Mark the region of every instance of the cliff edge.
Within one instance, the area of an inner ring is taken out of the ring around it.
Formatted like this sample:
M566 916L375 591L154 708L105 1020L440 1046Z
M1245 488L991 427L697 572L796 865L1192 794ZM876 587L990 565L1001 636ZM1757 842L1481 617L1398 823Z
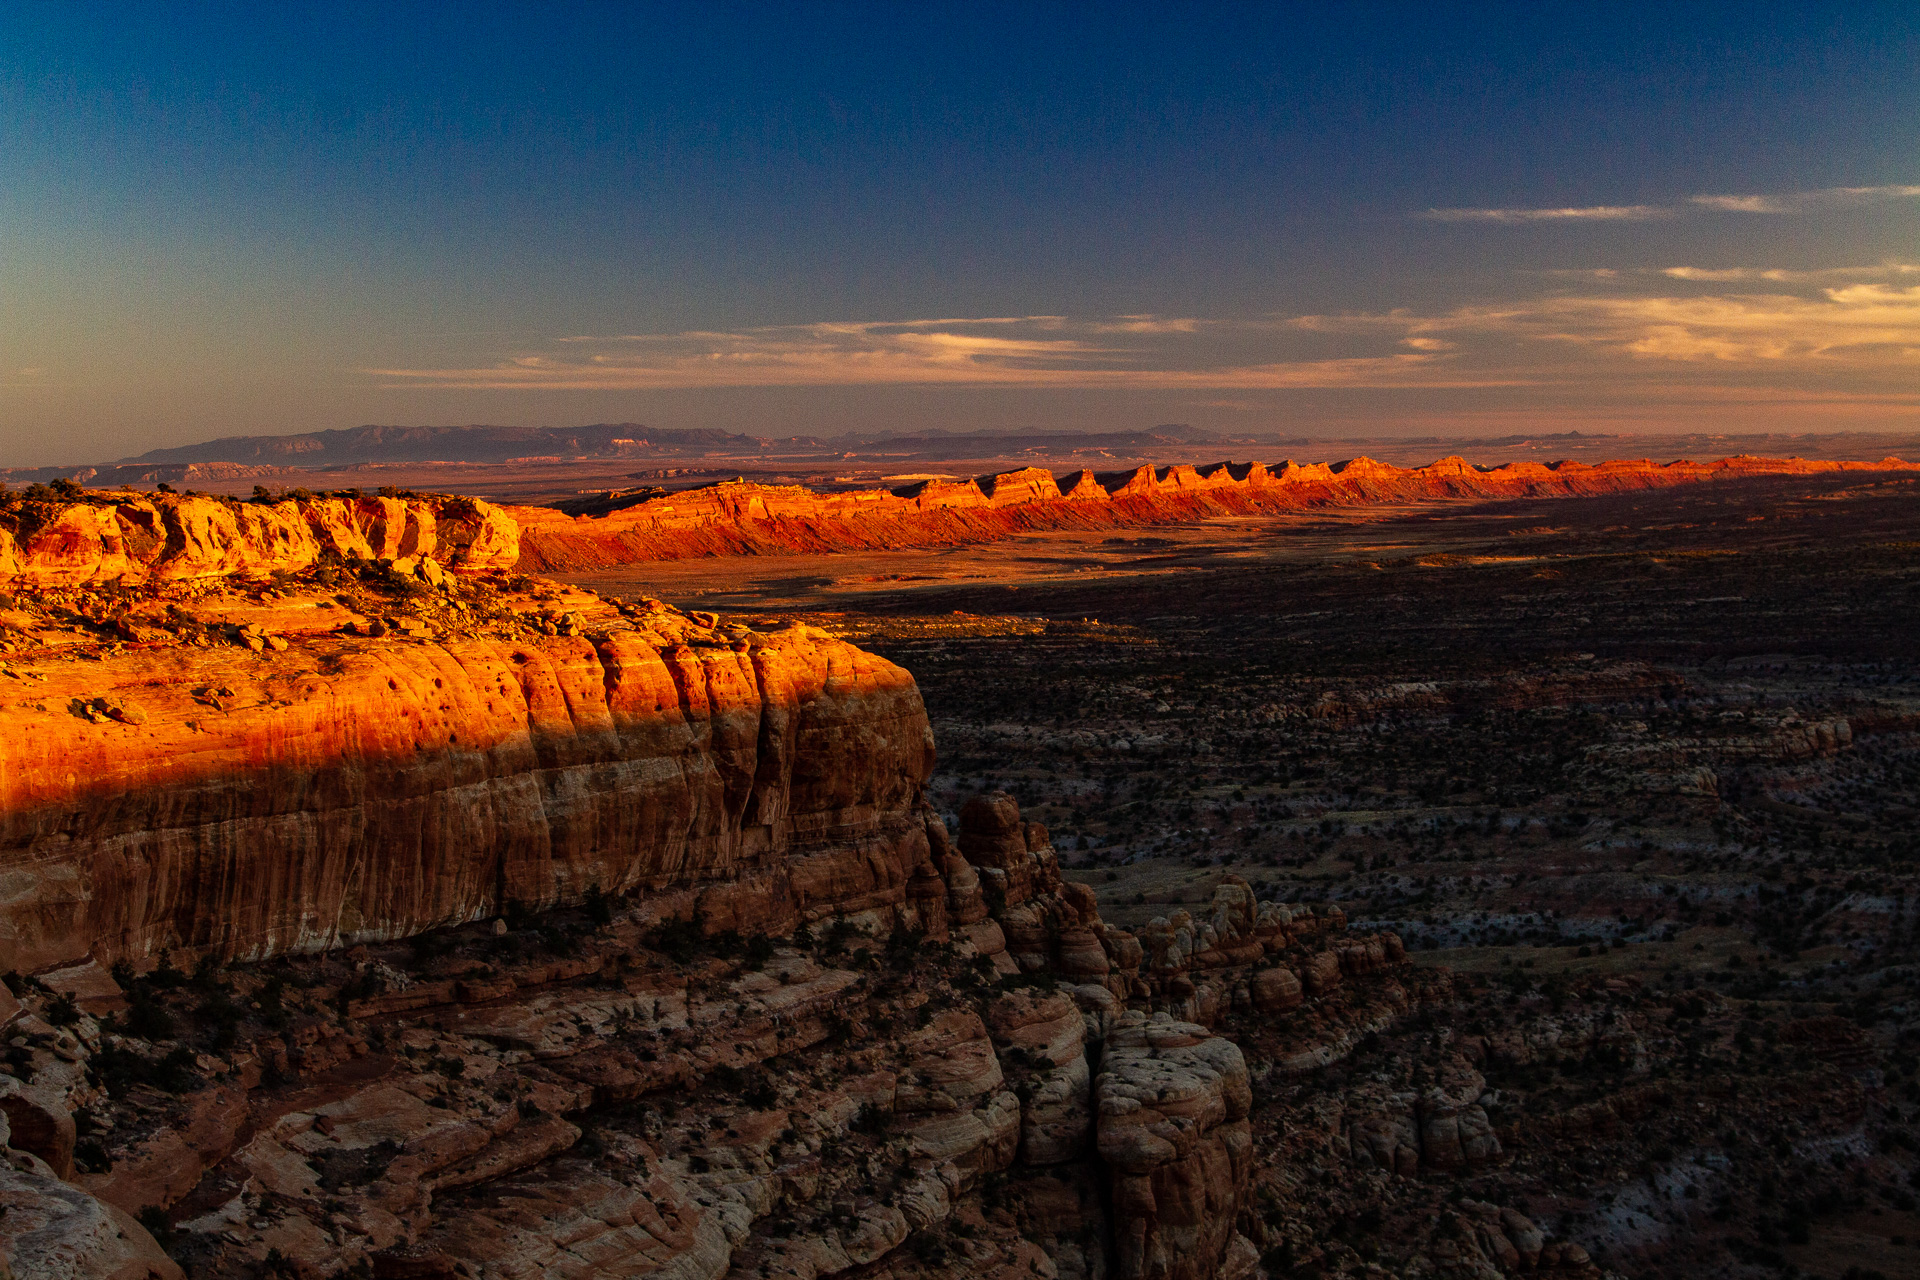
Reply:
M398 560L336 565L302 579L173 583L145 590L53 588L16 596L0 617L0 811L0 970L30 971L85 958L142 963L168 949L224 959L313 951L604 894L724 884L726 911L770 927L803 919L827 886L896 891L922 855L916 806L933 757L930 730L912 677L892 664L802 624L764 632L648 602L618 602L544 583L433 571Z
M957 482L929 480L899 488L820 492L801 486L769 486L736 481L671 493L654 490L600 495L586 505L597 514L571 515L552 508L508 507L521 530L519 567L530 572L560 572L634 562L725 555L836 552L981 543L1039 530L1128 528L1225 516L1259 515L1328 506L1582 496L1769 476L1916 470L1916 465L1899 459L1853 462L1737 456L1704 463L1635 461L1520 463L1485 468L1451 456L1422 467L1400 468L1363 457L1330 464L1223 462L1206 466L1144 466L1105 474L1086 470L1058 475L1032 467Z

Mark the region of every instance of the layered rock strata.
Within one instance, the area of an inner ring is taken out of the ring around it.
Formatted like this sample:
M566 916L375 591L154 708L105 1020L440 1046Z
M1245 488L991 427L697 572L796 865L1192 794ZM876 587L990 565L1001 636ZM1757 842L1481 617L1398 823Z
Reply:
M9 1046L0 1092L9 1148L0 1243L17 1274L172 1278L181 1258L196 1276L572 1276L656 1271L685 1276L991 1275L1180 1280L1255 1274L1265 1229L1250 1215L1252 1066L1226 1028L1269 1025L1258 1072L1309 1070L1444 989L1408 973L1396 938L1347 938L1340 914L1264 902L1229 875L1208 906L1125 931L1102 921L1092 889L1064 881L1048 832L999 792L973 798L952 837L922 796L933 747L917 689L904 671L810 626L770 629L518 579L458 559L402 504L367 544L196 575L193 556L148 556L144 581L95 548L16 580L0 664L0 1022ZM1472 1125L1471 1074L1421 1104L1423 1169L1497 1158Z
M512 568L519 556L519 527L500 507L465 497L400 498L396 497L312 498L249 503L215 496L78 490L73 496L32 499L10 494L0 505L0 586L62 586L111 581L119 584L294 572L310 568L324 559L400 561L404 573L423 560L470 571Z
M1219 1028L1254 1011L1248 994L1257 976L1333 954L1342 987L1322 1002L1328 1025L1352 1025L1374 1001L1406 1008L1405 969L1384 939L1346 939L1337 918L1261 903L1230 879L1205 917L1157 920L1155 950L1102 921L1083 887L1062 883L1047 833L999 794L967 806L957 841L928 809L910 810L923 858L892 895L849 877L822 884L812 920L724 913L729 885L636 891L592 911L461 926L428 945L373 944L264 968L111 977L88 965L49 971L12 1015L23 1115L79 1117L80 1141L65 1148L76 1187L36 1193L95 1207L67 1219L74 1250L105 1220L118 1222L125 1248L71 1274L171 1276L134 1213L200 1276L249 1276L262 1267L305 1276L581 1276L628 1272L697 1276L1057 1276L1181 1280L1256 1274L1263 1227L1251 1216L1250 1060ZM62 1154L44 1127L14 1134L39 1162ZM244 1035L204 1041L204 1020L232 1017ZM48 1024L59 991L78 1004L67 1029Z
M1113 473L1077 472L1058 476L1034 467L961 482L924 481L901 488L819 492L804 487L728 482L676 493L635 495L630 505L605 515L573 517L548 508L510 507L522 530L521 567L530 573L575 570L632 562L718 555L867 550L986 542L1032 530L1112 528L1323 507L1461 499L1499 499L1594 495L1706 482L1847 471L1910 471L1916 465L1893 457L1872 463L1738 456L1705 463L1636 461L1519 463L1484 468L1452 456L1422 467L1400 468L1363 457L1330 464L1264 463L1146 466Z
M584 596L560 635L509 626L369 638L343 630L267 632L276 645L126 646L82 662L55 657L8 665L19 699L0 708L0 968L25 971L93 959L144 962L170 948L182 954L253 958L409 935L433 927L607 894L721 884L708 909L740 927L783 927L858 899L878 908L900 904L927 851L914 807L931 763L931 734L911 677L890 663L803 625L764 633L688 617L663 606L622 610ZM337 610L305 610L310 625L328 626Z

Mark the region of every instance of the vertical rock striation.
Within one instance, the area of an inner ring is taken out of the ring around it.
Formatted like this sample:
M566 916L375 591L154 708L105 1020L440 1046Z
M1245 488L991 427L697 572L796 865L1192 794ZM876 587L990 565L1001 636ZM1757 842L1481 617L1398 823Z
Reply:
M382 640L329 635L284 651L149 649L50 668L35 701L0 707L0 968L31 970L84 958L145 960L165 949L248 959L401 936L505 911L580 901L587 893L722 886L708 906L743 928L786 927L863 895L875 904L899 903L927 850L916 807L932 758L931 734L912 678L890 663L810 628L725 633L664 611L641 628L610 618L601 634ZM71 713L69 706L99 697L139 706L139 722Z

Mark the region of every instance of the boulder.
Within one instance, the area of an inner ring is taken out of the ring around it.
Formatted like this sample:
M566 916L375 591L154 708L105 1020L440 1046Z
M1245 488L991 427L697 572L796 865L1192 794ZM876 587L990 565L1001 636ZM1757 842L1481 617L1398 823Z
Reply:
M1299 1006L1304 1000L1303 986L1300 979L1292 970L1282 966L1274 966L1255 973L1249 984L1251 1004L1255 1011L1270 1014Z
M0 1274L24 1280L182 1280L183 1273L139 1223L128 1214L59 1179L45 1163L24 1155L0 1161Z

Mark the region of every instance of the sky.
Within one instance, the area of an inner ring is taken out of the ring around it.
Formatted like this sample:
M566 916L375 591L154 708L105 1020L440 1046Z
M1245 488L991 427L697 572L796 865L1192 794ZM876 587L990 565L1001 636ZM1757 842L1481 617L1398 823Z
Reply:
M747 5L97 5L19 1L0 9L0 467L100 461L221 436L391 423L644 424L780 435L883 430L1131 429L1170 421L1245 435L1920 430L1920 8L1913 5Z

